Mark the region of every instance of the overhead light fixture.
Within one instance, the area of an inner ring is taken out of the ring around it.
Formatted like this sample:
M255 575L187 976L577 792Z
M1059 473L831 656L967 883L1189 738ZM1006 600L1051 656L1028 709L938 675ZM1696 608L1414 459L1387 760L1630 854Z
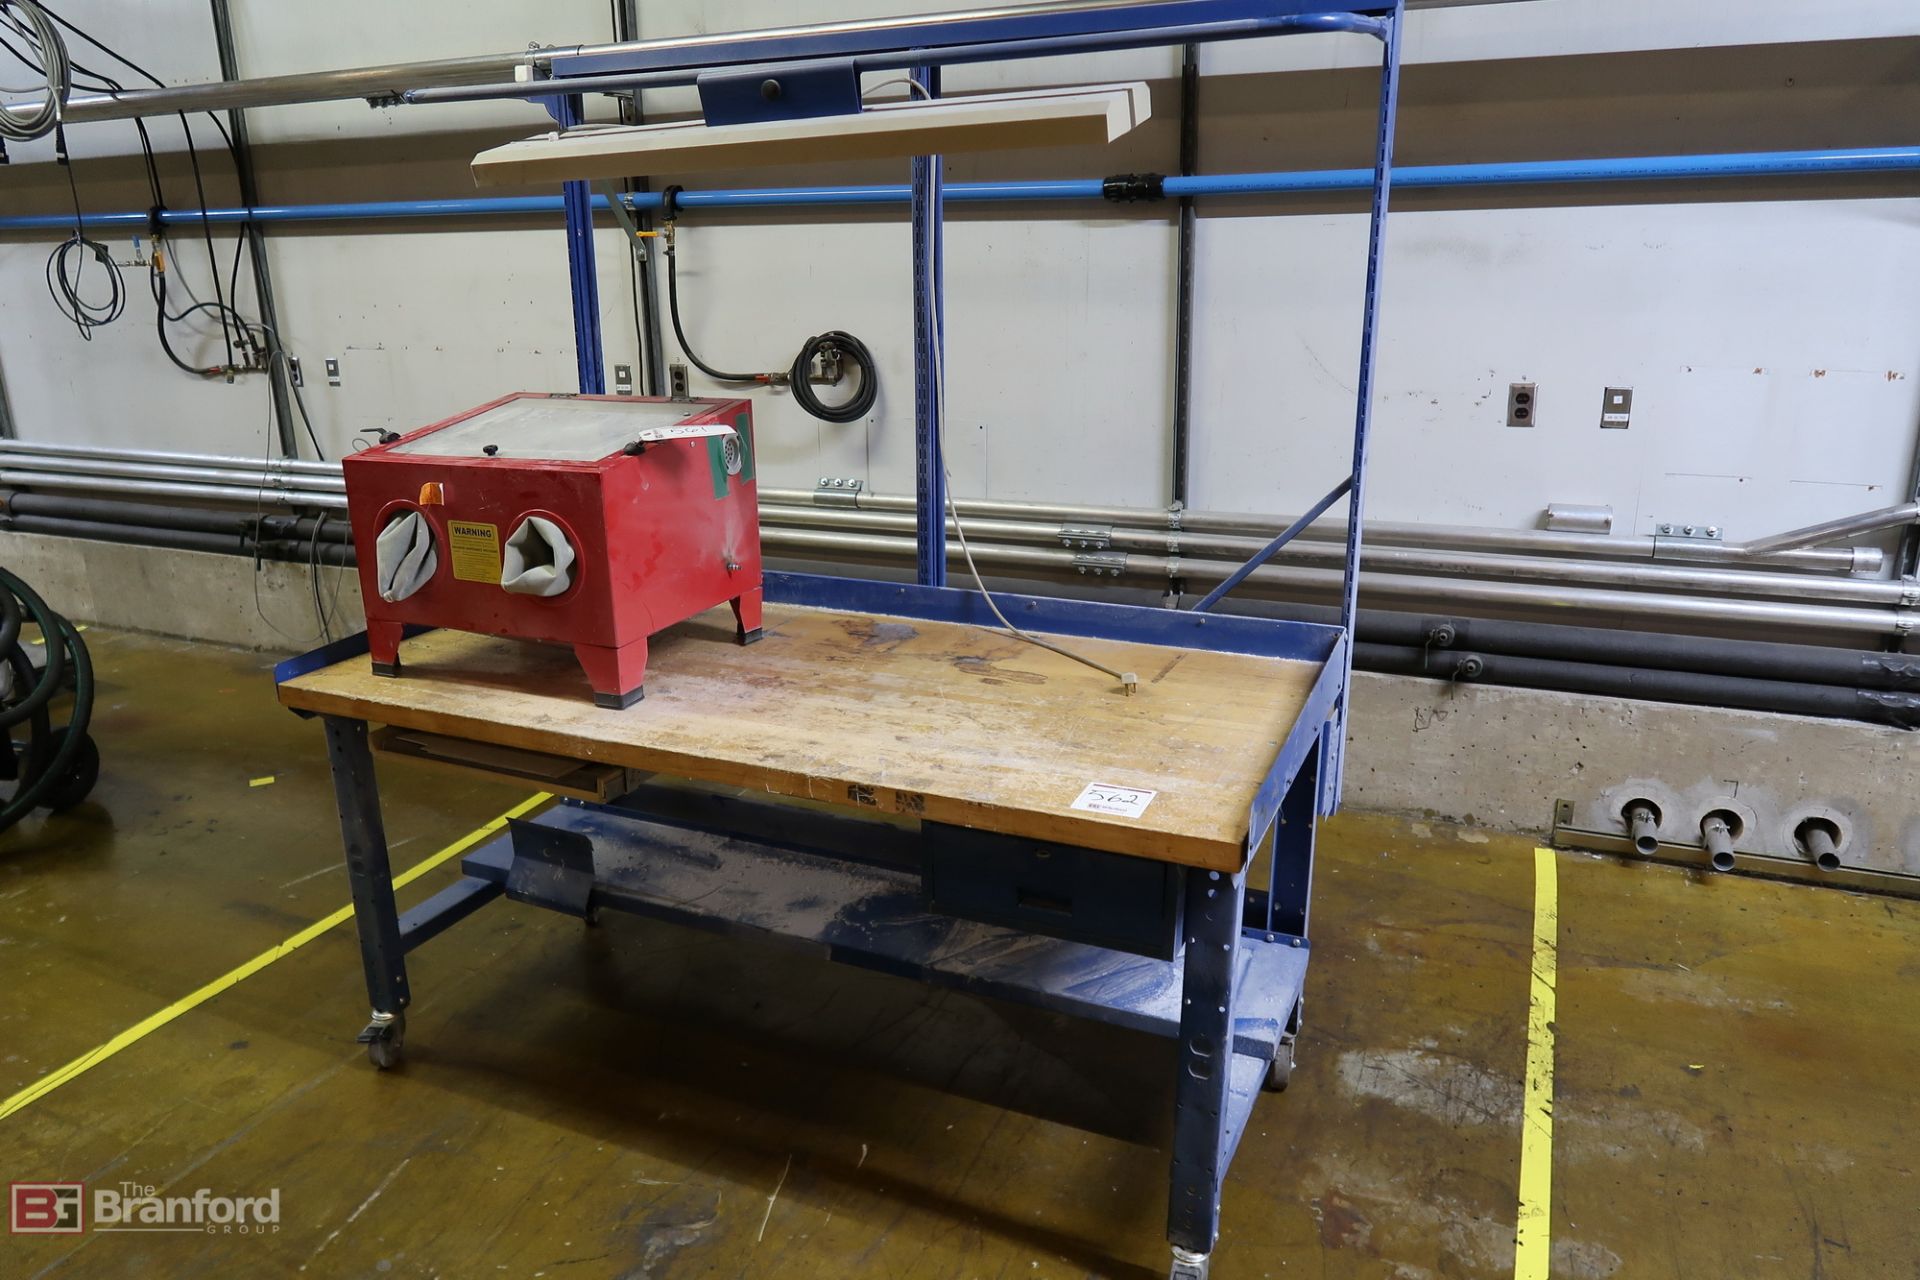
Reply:
M858 110L723 123L692 121L633 126L582 126L510 143L479 153L472 164L478 186L602 179L800 163L817 163L1019 148L1106 145L1149 118L1150 95L1144 82L866 104ZM777 100L784 91L778 77L766 76L754 88L762 96Z

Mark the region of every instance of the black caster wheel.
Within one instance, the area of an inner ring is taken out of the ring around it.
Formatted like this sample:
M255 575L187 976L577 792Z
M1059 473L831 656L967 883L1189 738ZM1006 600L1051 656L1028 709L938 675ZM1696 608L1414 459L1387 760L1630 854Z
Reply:
M590 907L581 918L584 926L589 929L597 929L601 923L601 913L599 907Z
M39 805L53 812L61 812L82 803L97 782L100 770L100 757L97 745L91 737L82 732L80 745L64 776L54 782L42 796ZM63 729L55 733L52 745L53 752L58 752L71 730Z
M372 1022L357 1038L366 1045L369 1060L376 1069L386 1071L397 1067L402 1063L405 1037L405 1017L401 1015L388 1020Z
M1283 1092L1287 1089L1294 1064L1293 1043L1287 1042L1281 1046L1279 1054L1269 1065L1261 1086L1264 1091L1275 1093Z

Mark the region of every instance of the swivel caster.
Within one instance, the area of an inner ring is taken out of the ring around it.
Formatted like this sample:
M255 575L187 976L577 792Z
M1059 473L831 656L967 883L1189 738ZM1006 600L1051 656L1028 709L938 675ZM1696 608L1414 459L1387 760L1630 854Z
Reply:
M1279 1093L1285 1091L1288 1086L1295 1061L1294 1054L1294 1042L1290 1039L1282 1041L1276 1058L1270 1062L1262 1082L1262 1089L1267 1092Z
M376 1069L384 1071L398 1067L402 1061L405 1035L404 1014L376 1014L370 1024L357 1036L357 1041L366 1045L369 1060Z
M1172 1249L1173 1259L1168 1280L1208 1280L1210 1265L1210 1254L1193 1252L1176 1246Z
M38 803L51 812L61 812L83 802L99 778L100 756L94 740L82 730L80 744L63 777L48 788ZM54 734L50 753L59 751L71 729L60 729Z

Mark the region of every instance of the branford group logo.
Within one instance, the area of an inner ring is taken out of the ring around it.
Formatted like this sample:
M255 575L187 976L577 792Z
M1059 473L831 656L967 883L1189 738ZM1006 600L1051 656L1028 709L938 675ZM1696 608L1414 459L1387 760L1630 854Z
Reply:
M9 1225L14 1234L78 1234L90 1229L96 1232L128 1231L197 1232L211 1234L271 1234L280 1230L280 1192L277 1187L260 1196L217 1195L204 1186L187 1195L162 1195L155 1186L131 1182L95 1189L89 1216L84 1182L61 1183L11 1183Z
M9 1229L16 1234L78 1234L85 1230L84 1216L85 1188L83 1183L11 1183Z

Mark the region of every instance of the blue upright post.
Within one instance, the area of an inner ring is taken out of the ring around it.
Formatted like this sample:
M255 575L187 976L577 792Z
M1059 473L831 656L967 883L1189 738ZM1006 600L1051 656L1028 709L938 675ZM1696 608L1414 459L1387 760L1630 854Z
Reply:
M596 260L593 239L593 197L587 181L566 181L562 191L566 226L579 390L583 394L605 394L605 382ZM556 98L554 114L563 130L584 122L583 98L576 93Z
M917 554L918 582L932 586L946 586L946 475L939 424L946 407L938 402L944 387L936 384L936 370L944 355L944 194L941 156L922 156L912 160L911 199L915 361L915 403ZM915 77L933 97L940 93L939 68L928 64L916 69Z
M1404 27L1405 0L1397 0L1383 36L1383 72L1370 222L1347 533L1341 623L1351 639L1356 627L1370 428L1373 408L1384 231L1389 207L1400 72L1401 43ZM1325 783L1323 812L1331 813L1339 801L1344 773L1345 730L1350 706L1353 644L1343 646L1345 668L1338 711L1331 727L1332 761Z

